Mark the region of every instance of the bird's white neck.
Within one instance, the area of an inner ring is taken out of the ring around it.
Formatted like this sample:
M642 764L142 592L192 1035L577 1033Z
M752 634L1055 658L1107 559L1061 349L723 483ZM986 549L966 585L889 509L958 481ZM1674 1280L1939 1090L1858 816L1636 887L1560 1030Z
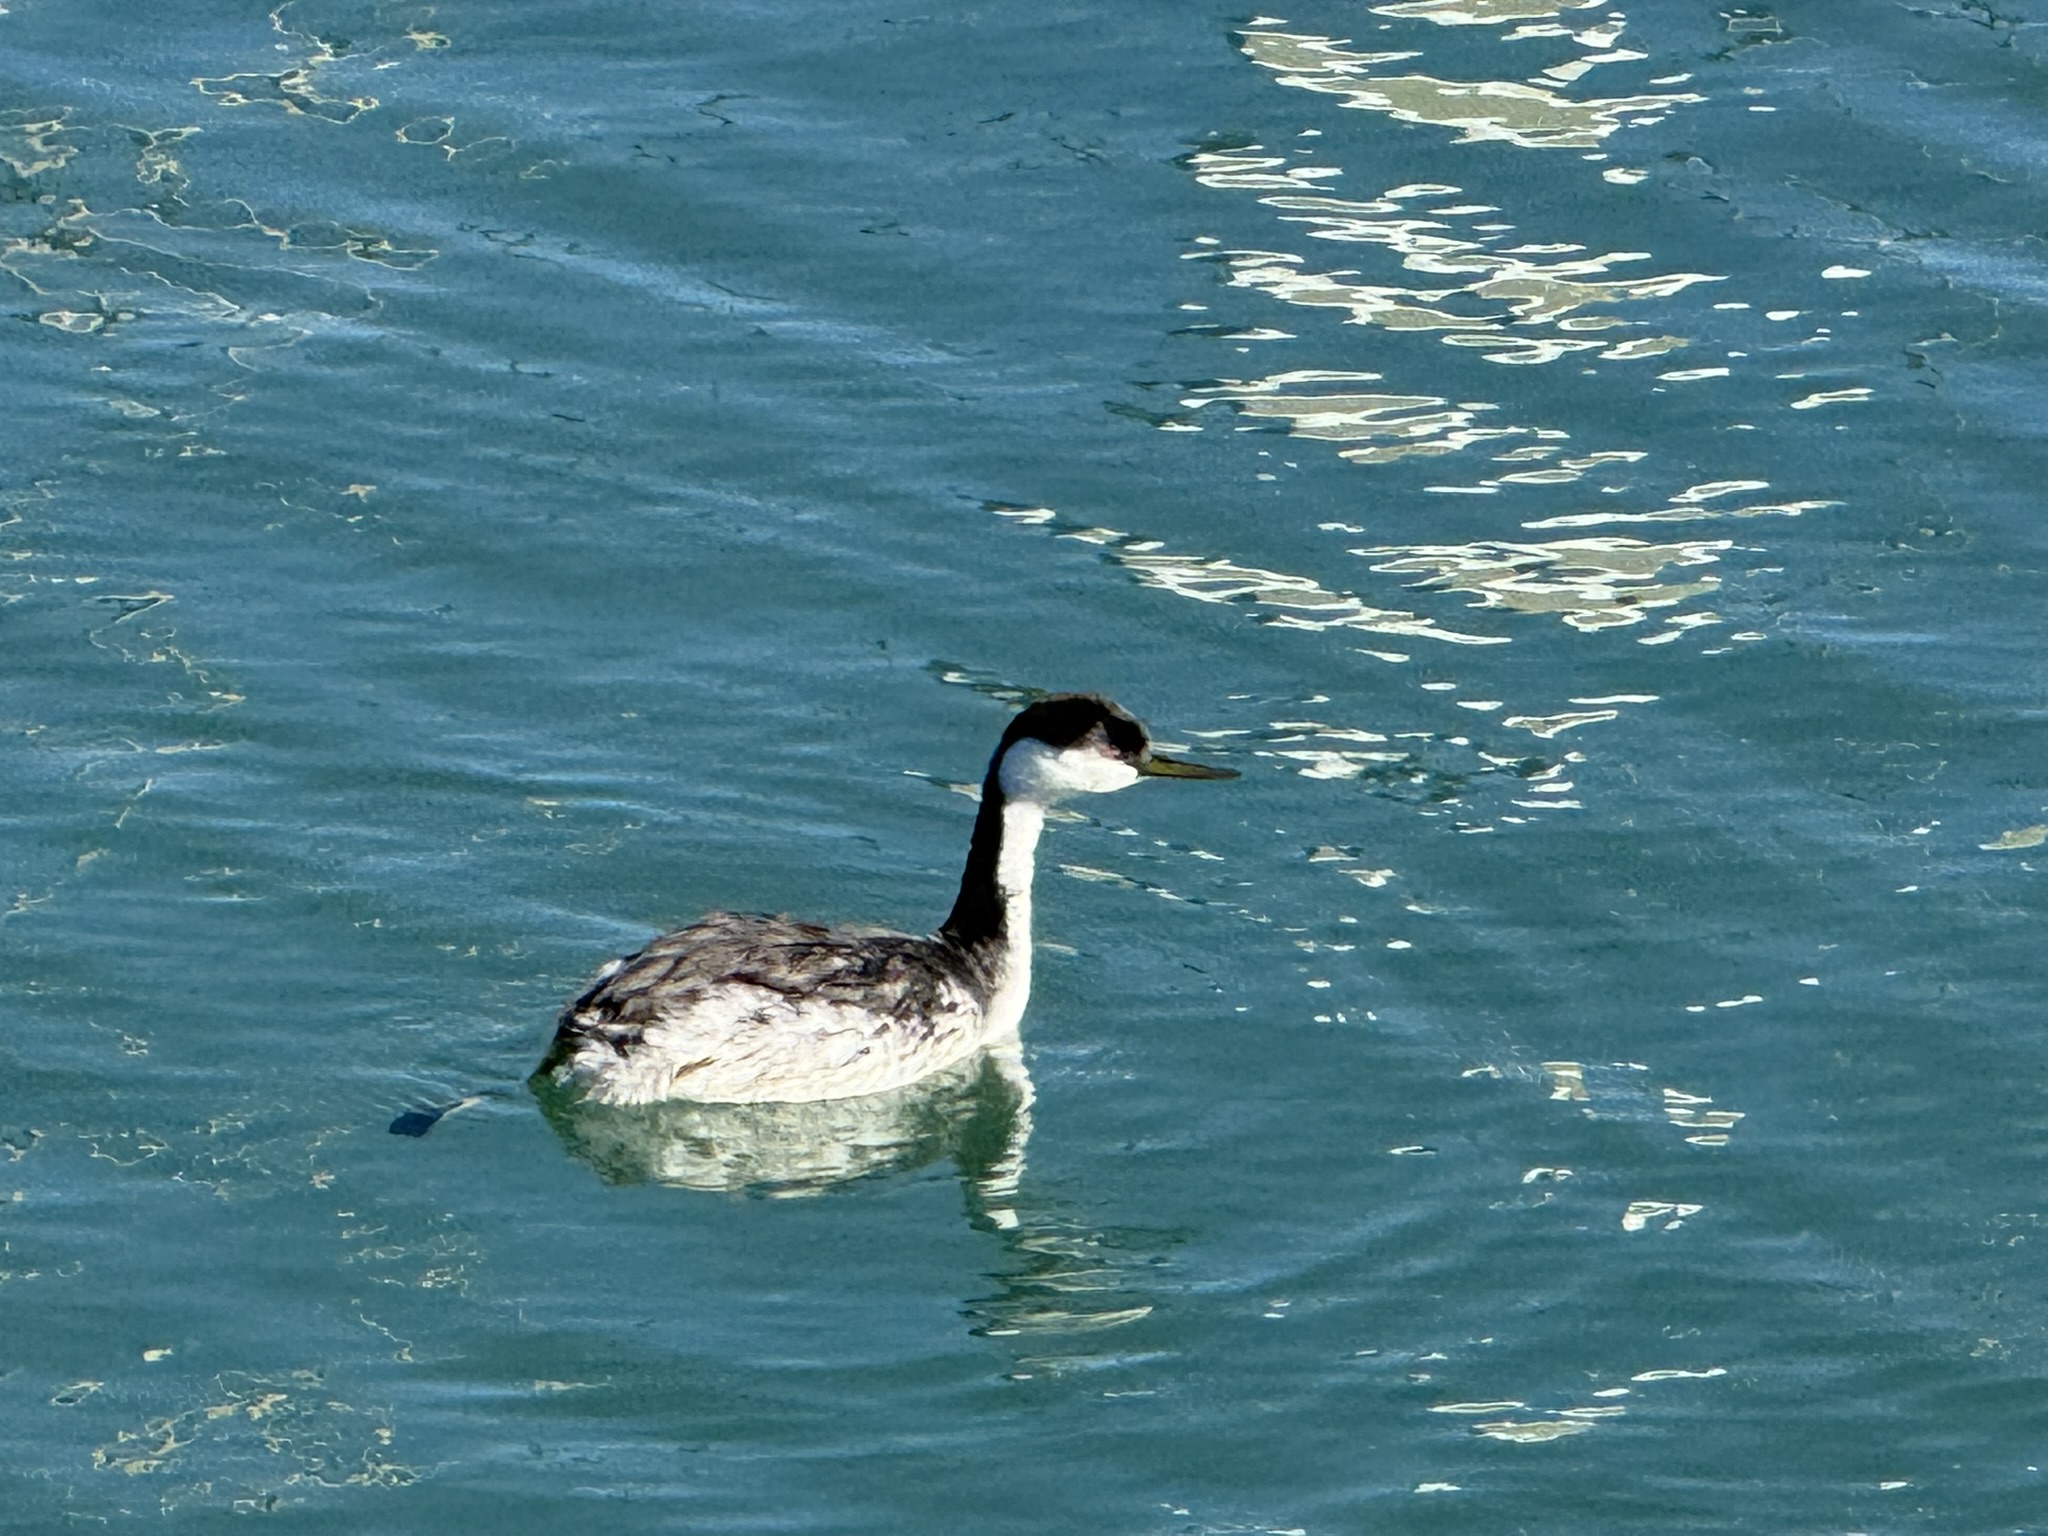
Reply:
M1035 852L1045 821L1044 806L1031 801L1006 801L1001 808L1001 838L996 871L997 894L1002 906L1004 946L998 970L996 990L989 1007L988 1020L993 1031L1008 1032L1017 1027L1029 998L1032 958L1032 887L1035 869Z
M1014 1028L1028 998L1032 952L1031 892L1036 850L1048 806L1076 794L1119 789L1137 780L1136 768L1093 744L1057 748L1028 737L1001 748L988 773L958 900L940 931L950 941L985 958L995 986L988 1014L992 1028Z

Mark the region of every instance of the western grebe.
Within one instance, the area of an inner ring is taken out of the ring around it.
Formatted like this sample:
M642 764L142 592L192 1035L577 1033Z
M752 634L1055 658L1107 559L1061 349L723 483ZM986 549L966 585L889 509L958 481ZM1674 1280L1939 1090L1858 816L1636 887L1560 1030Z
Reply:
M598 1104L809 1102L885 1092L962 1062L980 1050L1013 1040L1030 991L1033 857L1047 807L1074 794L1122 790L1143 777L1234 779L1236 771L1185 762L1154 752L1140 723L1114 703L1091 694L1041 698L1013 718L989 764L957 902L934 936L818 926L785 917L714 912L605 967L561 1017L551 1050L534 1075Z

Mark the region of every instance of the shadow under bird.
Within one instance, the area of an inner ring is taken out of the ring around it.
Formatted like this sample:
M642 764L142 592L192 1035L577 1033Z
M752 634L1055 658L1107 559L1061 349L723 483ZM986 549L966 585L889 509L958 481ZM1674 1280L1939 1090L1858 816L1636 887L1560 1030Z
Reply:
M981 1052L1012 1053L1030 989L1034 854L1048 807L1075 795L1122 790L1144 778L1229 779L1236 771L1177 760L1154 751L1140 722L1106 698L1072 693L1040 699L1014 717L990 761L957 901L932 936L810 924L779 916L712 913L605 967L561 1017L551 1049L533 1076L535 1089L591 1105L804 1103L882 1094L959 1066Z

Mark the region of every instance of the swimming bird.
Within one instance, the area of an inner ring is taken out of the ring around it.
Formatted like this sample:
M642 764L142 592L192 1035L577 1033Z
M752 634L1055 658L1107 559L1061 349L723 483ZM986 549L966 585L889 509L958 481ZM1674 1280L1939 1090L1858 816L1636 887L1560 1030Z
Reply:
M712 1103L809 1102L886 1092L1013 1041L1030 992L1032 883L1035 851L1048 807L1076 794L1120 791L1146 777L1228 779L1237 773L1155 753L1141 724L1116 704L1093 694L1063 694L1038 699L1012 719L989 763L957 900L933 936L811 924L780 916L714 912L605 967L561 1016L552 1047L535 1074L536 1084L571 1091L584 1102L625 1106L679 1100Z

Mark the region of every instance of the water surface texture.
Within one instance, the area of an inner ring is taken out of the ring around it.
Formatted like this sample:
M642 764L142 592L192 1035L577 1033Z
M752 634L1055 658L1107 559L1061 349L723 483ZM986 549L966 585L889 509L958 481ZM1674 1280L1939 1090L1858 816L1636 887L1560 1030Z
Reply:
M1216 1533L2041 1530L2048 1521L2047 525L2047 12L2034 0L1605 6L1580 0L1322 0L1279 17L1188 5L581 4L8 0L0 8L0 849L0 1527L204 1531L265 1511L307 1531ZM985 757L1017 700L1062 687L1106 691L1236 784L1150 784L1055 823L1042 850L1039 978L1021 1068L958 1074L890 1104L572 1120L524 1091L560 1005L603 960L712 905L926 927L949 905Z

